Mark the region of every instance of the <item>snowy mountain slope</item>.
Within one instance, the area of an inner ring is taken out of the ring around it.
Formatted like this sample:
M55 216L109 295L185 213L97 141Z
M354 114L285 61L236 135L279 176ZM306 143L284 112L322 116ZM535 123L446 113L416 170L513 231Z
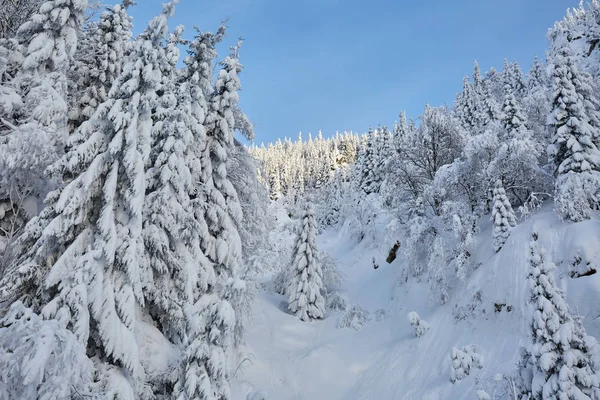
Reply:
M526 281L528 243L533 228L539 232L541 244L559 267L556 272L558 281L566 291L567 300L572 308L583 317L589 334L600 338L600 321L592 312L600 307L600 274L571 279L568 274L570 261L577 255L593 264L600 262L598 240L600 236L600 221L594 220L573 224L560 222L549 207L545 207L527 221L521 221L513 231L504 248L497 254L493 253L491 227L487 221L482 223L477 250L473 255L480 266L464 283L457 285L447 304L440 306L430 301L427 283L413 280L401 284L397 279L398 271L403 267L401 257L391 264L381 263L377 270L372 268L371 257L384 258L390 248L369 237L357 244L344 229L327 231L319 237L319 246L337 258L346 278L342 290L352 304L358 303L367 310L385 309L389 317L371 319L361 330L338 329L337 324L342 312L327 311L326 320L304 323L287 313L283 296L260 292L254 305L254 323L248 333L249 361L238 371L234 397L241 399L254 390L266 391L271 399L477 399L477 389L483 389L496 398L508 398L509 382L498 374L509 376L515 372L521 344L527 343L529 318ZM454 384L450 382L450 350L472 344L477 345L483 360L483 369L472 368L470 375ZM417 311L432 327L422 338L416 338L407 318L409 311ZM383 235L385 220L375 227Z

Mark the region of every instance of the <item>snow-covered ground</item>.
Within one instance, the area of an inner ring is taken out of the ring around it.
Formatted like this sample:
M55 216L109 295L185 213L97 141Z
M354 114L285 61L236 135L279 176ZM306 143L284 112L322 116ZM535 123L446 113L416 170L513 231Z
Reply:
M548 206L516 227L502 250L497 255L492 251L491 228L487 222L482 223L479 245L473 256L480 265L467 281L456 286L447 304L441 306L430 301L427 282L398 282L399 270L403 267L401 257L391 264L381 262L378 269L372 268L372 256L382 261L390 250L383 240L366 239L357 244L344 229L325 231L319 238L319 246L337 259L346 278L340 290L351 302L371 311L371 320L359 330L337 328L342 312L328 310L325 320L306 323L287 313L285 297L265 291L258 292L253 309L253 323L247 334L249 358L237 370L233 399L245 399L249 393L263 391L272 400L301 399L314 400L357 399L477 399L477 390L483 389L494 398L508 398L509 382L502 378L515 372L520 346L528 340L529 311L527 305L528 288L526 283L528 245L533 228L539 232L540 242L557 265L557 281L566 290L568 303L582 317L589 335L600 337L600 319L592 311L600 309L600 274L573 279L569 277L569 263L578 256L597 270L600 257L600 221L594 220L572 225L560 222ZM453 347L461 348L467 345L476 345L483 360L483 369L474 368L466 378L454 384L450 382L450 352ZM416 338L406 315L415 310L432 328L422 337ZM383 233L385 220L373 228Z

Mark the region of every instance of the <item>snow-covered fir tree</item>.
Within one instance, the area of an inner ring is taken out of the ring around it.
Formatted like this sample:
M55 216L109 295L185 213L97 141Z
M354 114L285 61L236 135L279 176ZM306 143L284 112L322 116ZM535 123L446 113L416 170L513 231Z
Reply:
M478 353L478 347L475 345L468 345L460 349L453 347L451 351L451 367L450 382L455 383L467 377L473 368L483 368L483 358Z
M508 89L502 108L502 123L506 136L504 136L500 139L505 139L510 137L514 137L519 134L519 132L525 125L526 120L520 107L516 100L515 96Z
M294 249L291 270L286 286L285 293L288 299L288 306L289 310L303 321L307 321L324 318L325 308L325 301L321 293L324 288L322 278L322 271L317 258L316 231L316 225L313 207L311 203L307 203L303 211L302 217L300 221L300 228Z
M131 49L132 21L126 10L133 4L133 0L124 0L121 4L117 4L102 13L97 23L86 32L91 36L85 43L87 48L80 49L81 58L72 64L70 74L75 87L69 93L73 103L69 109L69 117L72 127L76 128L84 121L90 118L97 107L108 98L108 94L113 83L120 74L126 57Z
M413 312L415 311L408 313L408 318L410 323L414 330L415 334L416 337L420 337L424 335L430 328L429 324L425 321L421 319L417 312Z
M39 11L20 27L17 33L18 38L24 46L24 56L21 75L15 78L15 86L19 86L24 105L21 115L26 115L28 120L37 123L46 131L53 136L53 140L63 144L67 136L67 95L68 87L67 74L77 46L77 35L78 27L82 22L87 6L87 0L54 0L46 2L40 7Z
M511 205L500 180L498 180L493 190L493 198L492 219L494 226L493 228L494 250L496 252L500 251L504 245L510 234L510 229L516 225L516 219Z
M473 133L477 130L481 123L482 116L481 115L481 108L482 108L478 92L467 76L463 77L463 90L457 97L454 109L464 129L469 132Z
M185 350L183 370L175 386L175 392L180 399L227 399L231 397L229 384L231 364L235 357L235 344L242 341L242 318L237 318L247 286L241 278L241 242L238 230L242 217L242 212L237 194L227 175L227 158L234 144L235 112L238 108L240 84L238 75L243 68L238 59L239 42L223 62L213 89L209 93L205 123L207 145L202 154L210 157L210 163L201 163L210 168L210 174L202 173L203 187L199 195L206 203L202 217L206 222L206 230L200 242L200 246L211 267L205 290L188 310L189 328L184 342ZM199 34L191 61L207 58L220 38ZM210 75L204 64L197 73L197 81L200 86ZM198 46L200 40L210 46ZM216 35L222 35L224 31L218 31Z
M0 246L4 247L7 242L12 242L21 230L25 222L38 213L39 204L45 195L56 183L44 177L44 170L61 155L67 137L68 89L67 74L77 46L77 30L82 21L87 5L87 0L56 1L45 2L18 30L15 38L0 41L0 69L1 73L0 90L0 184L0 223L3 232ZM6 259L13 258L7 255Z
M20 302L15 302L0 321L0 389L0 396L4 399L83 399L91 396L90 391L92 385L93 363L86 355L85 348L71 331L67 329L61 321L56 319L44 320Z
M531 293L530 301L534 311L531 321L531 334L532 344L529 354L529 365L532 369L532 382L527 382L530 398L537 399L561 398L570 399L600 399L600 376L595 357L596 340L592 337L588 336L579 318L572 315L565 300L563 291L557 286L553 274L555 266L547 257L544 249L539 246L537 232L533 232L529 248L529 259L528 282Z
M161 58L159 49L167 34L167 17L173 13L173 3L169 3L161 15L153 19L134 44L132 54L109 94L108 100L100 105L90 120L82 125L70 139L68 152L52 166L52 171L62 176L65 185L47 196L47 206L40 215L28 224L20 242L22 251L2 281L2 297L10 299L25 297L34 309L48 319L56 319L74 333L80 343L95 355L98 375L94 378L106 386L110 380L121 379L131 388L120 394L126 398L127 391L139 398L150 397L151 389L146 381L135 332L138 314L145 303L144 290L150 278L149 270L143 261L142 230L145 189L145 168L151 143L152 125L152 111L156 106L157 91L161 88ZM35 287L34 291L24 292L25 287Z
M144 201L143 224L143 236L145 260L150 269L150 276L148 280L146 301L154 305L153 315L161 324L163 333L171 340L177 342L185 335L187 326L185 312L212 281L213 272L200 248L200 241L205 240L206 222L195 215L193 199L197 190L196 181L191 167L200 163L194 151L195 139L191 126L191 93L187 82L178 83L176 67L180 29L176 29L171 35L166 48L158 50L164 53L161 59L161 88L153 118L151 145L148 162L150 166L146 173L146 195ZM169 57L170 52L174 57Z
M599 135L598 128L590 122L597 119L598 109L589 105L598 104L589 88L589 77L578 69L569 42L558 34L554 39L550 57L552 89L551 101L552 110L548 117L548 122L553 134L550 152L555 169L555 208L561 216L573 221L580 221L589 218L592 210L597 209L600 204L598 193L600 189L600 153L593 139Z
M530 69L527 78L527 92L522 102L523 110L525 114L529 129L531 130L536 141L540 143L541 152L540 162L543 166L547 162L548 156L546 152L550 139L546 122L547 117L550 111L549 90L549 85L546 64L539 61L536 55Z
M407 133L408 129L408 125L407 121L406 112L402 110L399 114L398 119L395 123L393 129L393 133L395 140L398 140Z
M478 61L476 60L474 61L473 70L473 78L472 76L473 83L473 87L476 93L481 93L481 91L483 87L483 79Z

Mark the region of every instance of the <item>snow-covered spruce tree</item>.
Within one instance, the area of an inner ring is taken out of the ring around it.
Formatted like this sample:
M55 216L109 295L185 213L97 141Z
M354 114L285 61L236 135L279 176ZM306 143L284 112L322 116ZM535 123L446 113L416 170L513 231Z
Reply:
M61 146L67 138L67 92L68 88L67 75L77 44L77 31L82 22L87 6L87 0L53 0L43 3L38 12L19 28L17 36L26 49L22 67L22 74L16 78L15 86L19 87L24 104L23 114L27 121L36 122L47 132L51 135L57 146Z
M482 121L481 110L481 105L479 95L472 84L469 80L468 76L463 77L463 91L457 97L455 104L454 110L462 125L463 129L472 134L476 133L480 126Z
M535 139L540 144L541 152L539 162L543 165L547 164L548 158L546 150L550 142L549 130L546 121L547 117L550 112L549 89L548 77L545 64L541 62L535 57L527 77L527 92L522 102L527 121L527 125L532 132Z
M304 158L302 149L304 145L302 138L302 134L300 133L296 142L291 147L291 156L290 158L292 166L294 167L290 176L291 180L290 185L290 190L288 191L288 195L294 203L301 197L305 190L306 179L305 172L306 161Z
M321 230L334 226L340 222L341 214L341 210L343 203L347 197L347 190L351 184L348 180L348 167L341 167L335 171L334 177L318 192L320 196L317 202L315 200L318 228Z
M286 287L286 295L288 298L288 309L303 321L309 321L313 319L320 319L324 317L325 306L325 302L321 292L323 290L322 273L317 257L316 234L316 225L313 207L311 203L307 203L303 215L299 232L294 249L291 270Z
M134 43L132 54L110 92L109 97L69 140L68 152L50 168L53 173L61 174L65 185L47 196L47 206L40 215L29 223L19 243L22 252L0 283L3 299L22 298L47 319L59 319L96 358L97 373L96 380L108 385L107 379L121 377L132 396L143 399L150 396L134 332L139 309L145 304L144 289L149 280L148 269L142 259L142 213L146 187L144 166L150 149L152 121L151 116L161 84L159 49L167 34L167 18L172 14L174 3L166 4L163 14L153 19Z
M354 134L351 132L345 132L340 141L340 157L339 164L342 165L346 164L347 165L355 163L357 158L359 140L358 135Z
M524 76L520 66L517 61L509 63L507 59L504 59L503 68L501 75L502 86L504 90L504 95L511 94L519 101L526 92L526 85Z
M493 98L496 102L501 103L504 97L504 90L503 83L502 74L497 71L494 67L491 67L490 70L486 71L484 81L484 85Z
M73 81L70 96L72 104L69 109L69 115L70 123L73 129L77 128L82 122L90 118L98 106L108 99L108 94L113 83L120 74L126 57L131 50L132 20L127 11L128 7L134 4L133 0L123 0L121 4L114 5L103 12L94 28L88 31L89 36L86 44L91 48L83 49L77 52L83 57L71 65L70 77Z
M473 77L472 75L473 83L473 87L476 93L481 94L481 92L483 85L483 76L482 78L480 67L477 60L474 61L473 70Z
M551 101L553 110L548 117L548 122L553 134L552 142L549 151L555 167L555 208L561 217L574 221L580 221L589 218L592 211L600 206L600 153L593 140L600 135L599 128L592 125L590 121L598 117L591 118L589 113L598 113L594 106L591 110L588 104L598 104L589 88L589 76L578 70L569 42L560 35L554 37L550 57L552 89Z
M520 66L516 60L510 64L510 80L511 80L510 84L512 88L512 94L520 101L525 94L527 86L524 75Z
M92 384L93 363L86 355L86 349L77 339L74 334L63 326L59 320L53 319L46 321L19 302L15 302L0 321L0 398L5 399L84 399L89 397Z
M4 133L0 139L0 210L0 224L7 241L13 241L14 233L20 231L26 221L38 213L38 203L54 185L54 180L44 178L44 170L62 154L64 142L67 137L67 73L77 45L77 27L81 22L87 6L87 0L56 1L47 1L18 29L17 40L7 40L0 44L0 67L1 74L0 89L0 132Z
M503 140L514 137L519 134L519 132L525 125L526 119L514 95L507 89L504 102L502 106L502 117L501 119L505 134L502 138Z
M334 149L335 144L334 140L324 140L322 133L320 130L315 141L316 153L313 170L314 168L314 188L320 188L330 181L333 175L332 172L337 168L336 161L337 156L335 155L337 148Z
M214 209L207 212L206 220L211 234L215 238L214 248L207 254L215 264L216 273L222 278L227 291L239 291L245 285L239 280L241 256L241 242L237 228L240 224L243 217L241 205L235 189L228 176L227 169L227 159L234 146L234 131L236 127L235 113L239 111L239 91L241 87L239 76L244 67L239 61L239 49L241 45L241 40L237 45L231 48L231 52L221 64L221 69L216 80L213 93L209 103L209 111L206 122L212 171L212 181L214 189L210 196L209 207ZM222 254L226 247L229 252ZM227 295L235 297L234 292ZM242 333L238 331L236 335Z
M531 292L530 303L533 307L534 312L531 323L532 341L529 361L532 368L531 399L600 399L600 376L595 356L596 340L587 334L579 318L572 316L564 297L563 291L556 285L553 273L555 266L551 261L547 260L545 251L538 246L538 234L534 231L530 244L528 282Z
M153 281L149 288L149 297L157 307L155 315L161 322L162 330L171 340L182 345L182 367L172 392L180 399L228 398L219 387L223 376L224 358L216 336L211 340L211 329L215 336L224 326L231 329L230 325L211 318L219 298L212 293L217 283L217 277L212 265L201 249L201 241L208 241L208 229L201 206L206 207L205 199L196 202L197 177L192 174L191 166L201 163L195 156L192 145L195 139L189 126L191 103L185 83L181 83L176 100L166 93L164 113L167 117L163 124L157 124L156 151L155 156L151 153L154 164L149 174L149 193L146 199L144 237L149 261L154 273Z
M203 154L208 151L205 122L208 111L208 99L212 94L213 64L217 55L215 47L224 37L226 29L222 24L216 33L206 32L202 32L196 27L197 33L194 38L189 44L188 55L184 60L185 68L182 74L185 80L189 82L189 88L191 93L192 103L192 112L191 116L193 124L191 127L194 131L196 152L202 163L196 172L201 182L208 183L212 172L210 158Z
M386 190L386 184L385 179L389 171L392 167L391 160L395 155L395 147L391 133L387 127L378 126L376 133L375 151L374 155L373 176L377 177L377 180L373 181L371 186L370 184L370 191L382 194L382 196L387 197L385 192L389 192L389 189Z
M398 121L395 122L394 125L393 129L394 141L397 144L400 139L400 138L406 134L408 130L408 125L407 121L406 112L402 110L399 114Z
M499 252L510 235L510 229L516 225L516 219L511 205L507 197L501 181L498 179L493 190L493 203L492 216L491 218L494 224L493 234L494 244L494 251Z
M478 354L478 347L475 345L468 345L460 349L453 347L451 351L451 369L450 380L453 384L463 379L469 375L473 367L479 368L483 368L483 360L482 356Z
M496 121L500 120L501 114L500 107L492 91L492 83L484 79L480 89L481 107L481 111L482 127L484 128Z
M408 313L408 317L409 321L415 332L415 337L420 337L424 335L430 328L429 324L425 321L421 319L417 312L413 312L415 311Z
M227 175L227 157L233 146L235 123L234 110L238 109L238 92L241 87L238 75L243 68L238 60L239 43L224 61L207 104L208 113L205 122L208 145L204 151L199 147L204 157L209 157L209 161L200 164L209 168L210 174L204 173L200 176L202 185L197 196L205 202L204 213L199 216L206 221L207 229L200 241L200 245L212 268L215 283L209 283L205 291L186 312L189 325L184 343L183 370L174 388L176 399L227 399L231 398L229 384L230 365L233 360L235 345L242 341L242 318L238 318L245 297L246 285L240 278L241 244L238 228L242 215L241 207L235 190ZM194 84L202 85L204 75L200 72ZM214 46L199 50L213 52ZM209 53L204 53L197 58L207 57ZM214 44L214 38L209 41Z
M367 142L361 149L357 163L359 175L359 187L367 194L378 192L381 184L382 178L377 167L377 162L378 156L377 152L378 148L377 144L379 140L376 133L370 127L370 132L367 137Z
M195 138L190 128L191 108L192 101L187 82L178 83L176 65L179 53L177 46L182 30L178 26L171 35L166 48L156 49L160 52L161 88L153 115L152 142L149 158L150 167L146 173L146 193L143 216L143 237L146 260L150 269L151 277L148 281L146 292L146 302L154 306L150 313L160 322L161 330L171 341L178 343L185 334L187 328L185 310L209 284L214 284L214 273L200 248L200 241L207 230L205 220L196 218L191 197L195 196L196 182L190 167L199 163L193 148Z

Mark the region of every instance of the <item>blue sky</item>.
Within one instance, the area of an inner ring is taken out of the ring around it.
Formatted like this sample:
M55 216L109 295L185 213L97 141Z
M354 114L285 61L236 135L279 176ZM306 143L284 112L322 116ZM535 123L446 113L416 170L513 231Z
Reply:
M194 23L203 30L215 31L221 20L230 17L227 41L219 50L221 56L226 56L229 46L241 35L245 41L240 53L245 69L241 77L243 88L241 95L242 107L256 126L256 143L274 141L285 136L296 138L299 132L316 134L320 129L326 137L342 130L366 131L369 125L385 124L392 125L400 110L406 110L408 115L417 118L426 102L433 105L452 104L462 84L462 76L471 74L473 62L477 58L483 72L493 66L501 70L503 58L516 59L526 71L536 54L543 58L547 46L546 33L555 21L563 17L567 8L576 6L579 0L463 0L457 1L349 0L181 0L171 25L184 24L188 38L192 35ZM138 0L139 4L131 9L136 32L142 30L146 22L161 10L161 0Z

